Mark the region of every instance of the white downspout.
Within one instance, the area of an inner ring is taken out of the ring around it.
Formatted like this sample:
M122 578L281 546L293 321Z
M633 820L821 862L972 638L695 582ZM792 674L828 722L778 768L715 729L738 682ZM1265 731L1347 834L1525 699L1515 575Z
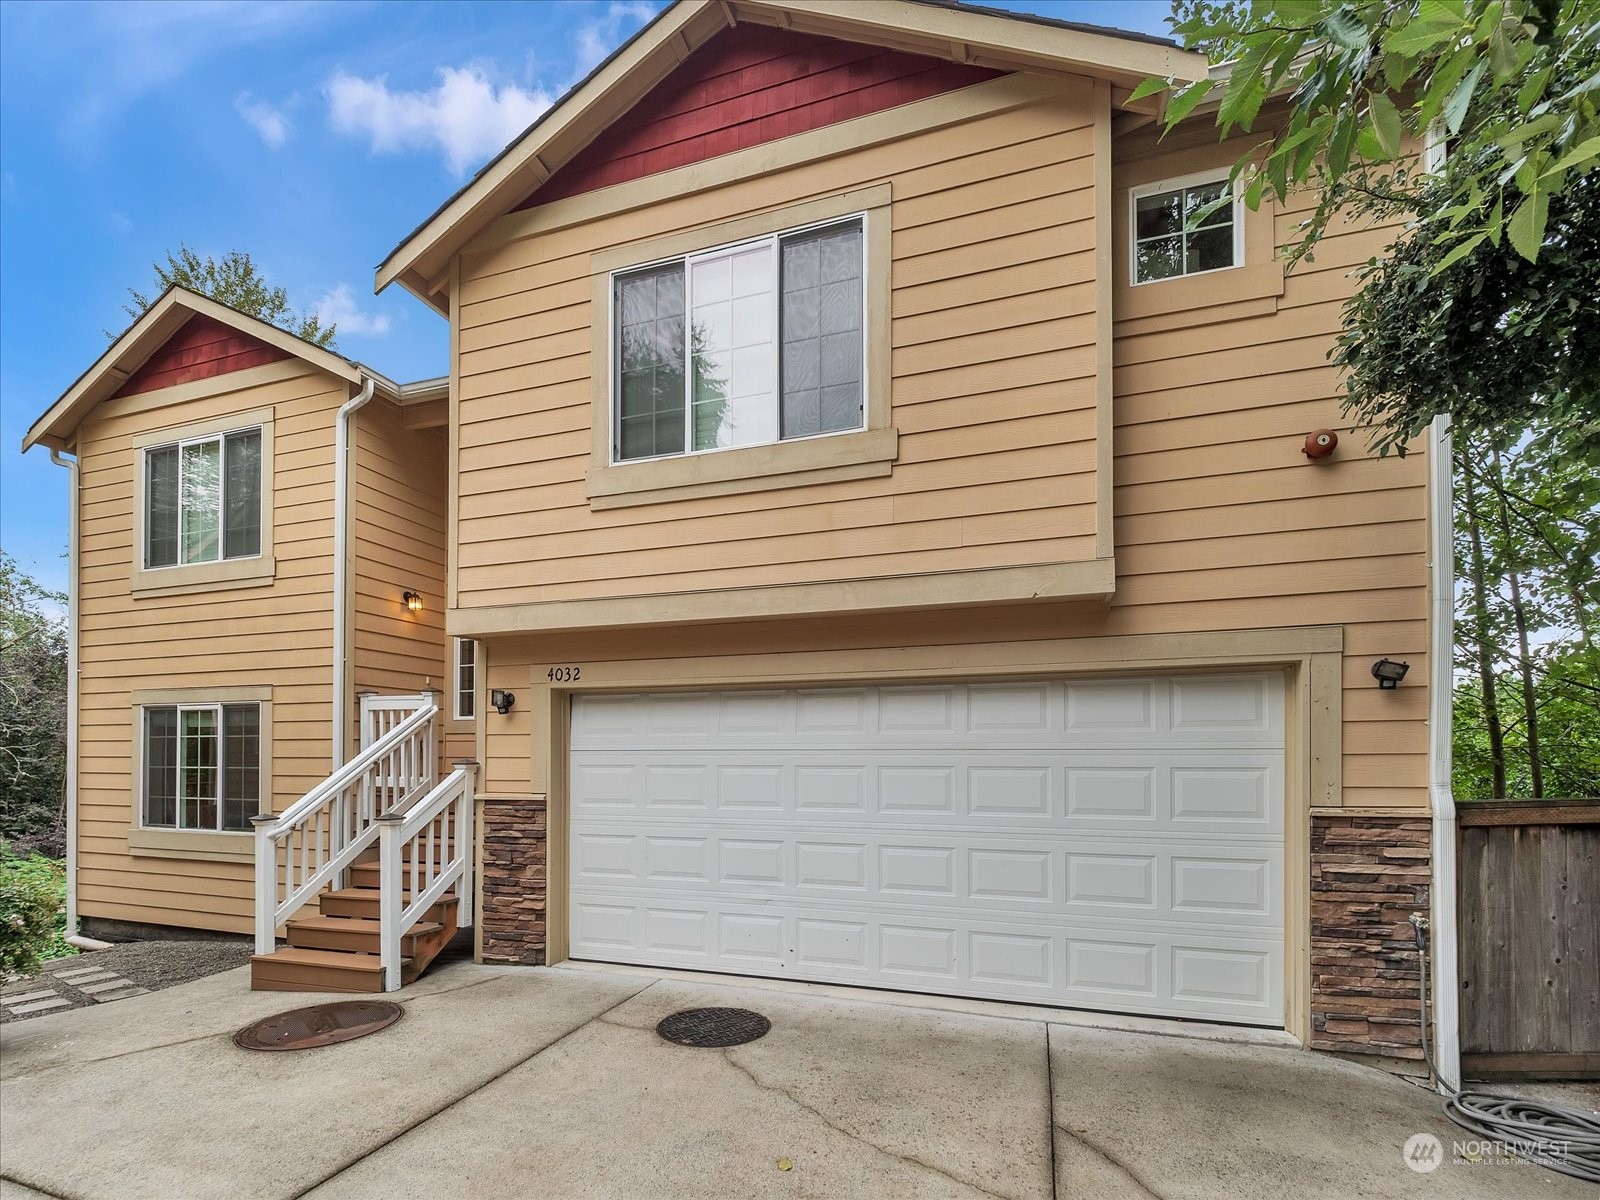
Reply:
M346 762L347 717L346 664L348 655L349 623L347 548L349 517L349 423L354 414L372 399L376 381L364 374L362 391L340 407L336 420L336 441L334 521L333 666L332 697L332 766L335 771Z
M1442 1086L1455 1091L1461 1084L1459 1008L1460 996L1457 907L1457 819L1452 787L1454 600L1453 440L1448 416L1436 416L1429 430L1428 479L1430 526L1429 758L1428 763L1432 859L1430 942L1434 969L1432 983L1436 1069ZM1447 141L1442 126L1435 121L1424 138L1424 168L1438 173L1447 158Z
M68 635L66 761L65 780L66 893L66 937L78 936L77 864L78 824L77 820L79 711L79 462L52 448L51 461L69 472Z
M1433 981L1435 1056L1440 1081L1452 1090L1460 1088L1458 929L1457 925L1457 822L1452 790L1452 729L1454 564L1452 488L1452 438L1448 416L1437 416L1432 423L1428 451L1430 519L1429 768L1429 791L1432 825L1431 947L1434 967Z

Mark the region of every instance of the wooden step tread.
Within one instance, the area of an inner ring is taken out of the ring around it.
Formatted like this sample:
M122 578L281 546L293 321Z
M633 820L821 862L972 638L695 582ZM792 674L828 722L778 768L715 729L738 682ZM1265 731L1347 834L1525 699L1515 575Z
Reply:
M297 928L317 930L381 934L381 921L377 918L326 916L314 916L291 918L285 927L292 929ZM408 930L404 937L422 936L439 931L444 927L438 922L419 921Z
M251 961L310 966L316 966L377 973L384 969L379 955L341 951L332 951L285 946L277 948L271 955L253 955ZM411 958L402 958L402 965L410 964Z
M325 897L341 900L370 901L375 902L381 900L381 889L374 887L352 887L343 889L331 889L321 894ZM434 902L438 904L453 903L459 899L453 892L448 892Z

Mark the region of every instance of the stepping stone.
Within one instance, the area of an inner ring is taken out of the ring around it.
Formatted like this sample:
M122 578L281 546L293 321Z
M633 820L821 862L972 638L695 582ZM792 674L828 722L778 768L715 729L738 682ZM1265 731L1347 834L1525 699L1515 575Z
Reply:
M78 976L71 979L61 981L72 987L82 989L85 985L122 978L113 972L105 971L100 971L89 975Z
M13 1014L20 1015L44 1011L57 1008L70 1006L72 1001L59 997L47 1000L43 1000L21 1005L8 1006Z
M57 978L68 979L86 975L105 973L103 968L87 967L78 967L70 970L62 970L51 973Z
M113 976L109 979L82 986L78 989L86 994L98 996L103 993L133 986L130 981L120 977Z
M148 989L129 984L115 991L98 993L93 996L95 1002L100 1003L114 1001L148 993Z
M20 994L8 995L3 998L3 1003L8 1006L12 1006L32 1001L57 997L57 993L51 989Z

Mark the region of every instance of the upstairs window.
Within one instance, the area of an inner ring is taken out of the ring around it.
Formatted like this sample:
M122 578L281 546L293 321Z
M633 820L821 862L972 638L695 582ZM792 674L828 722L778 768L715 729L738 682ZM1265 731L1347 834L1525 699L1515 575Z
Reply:
M256 557L261 554L262 500L262 436L259 427L146 448L145 568L158 568Z
M143 709L143 827L213 831L249 831L251 818L259 813L261 706L255 703L237 704L151 705Z
M612 276L614 379L612 455L618 463L770 443L865 428L865 319L864 216L855 217L698 253Z
M1231 268L1243 264L1237 199L1217 204L1231 193L1226 174L1168 181L1135 189L1130 195L1131 211L1132 283L1140 284ZM1197 220L1196 216L1213 205L1217 205Z

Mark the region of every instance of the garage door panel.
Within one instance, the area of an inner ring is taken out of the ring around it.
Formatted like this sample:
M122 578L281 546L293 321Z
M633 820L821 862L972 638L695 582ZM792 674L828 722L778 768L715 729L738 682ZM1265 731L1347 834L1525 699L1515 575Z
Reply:
M1266 1024L1281 1023L1284 907L1282 679L1260 674L596 697L575 701L571 734L571 943L573 956Z
M718 896L694 908L664 899L643 899L631 906L574 901L572 953L579 958L916 990L1163 1015L1273 1023L1281 1011L1281 960L1274 936L1249 937L1225 928L1171 929L1154 922L1109 927L966 917L946 922L840 902L806 907L756 905ZM635 931L635 945L621 945L621 930Z
M1148 748L1155 737L1167 746L1281 748L1283 679L1270 675L1223 675L1131 680L1023 681L928 686L583 696L583 720L573 722L571 748L579 751L613 749L640 751L771 747L814 749L882 746L973 748Z
M1118 837L1083 838L1052 844L995 834L950 837L931 832L857 836L850 831L782 830L769 837L729 836L711 825L681 825L665 832L582 832L573 838L573 888L605 887L618 897L630 893L709 899L717 893L752 898L793 894L814 903L833 898L856 904L863 895L902 912L947 916L954 911L1076 917L1089 921L1155 921L1179 925L1223 925L1273 930L1282 925L1282 848L1267 838L1249 844L1224 838L1146 840L1135 846Z
M774 750L727 751L716 757L704 750L576 752L569 778L574 820L728 813L759 821L824 820L904 827L933 824L979 831L997 828L1150 831L1282 830L1282 752L1207 749L1076 752L1063 762L1066 752L946 749L791 753L796 759L783 762Z

